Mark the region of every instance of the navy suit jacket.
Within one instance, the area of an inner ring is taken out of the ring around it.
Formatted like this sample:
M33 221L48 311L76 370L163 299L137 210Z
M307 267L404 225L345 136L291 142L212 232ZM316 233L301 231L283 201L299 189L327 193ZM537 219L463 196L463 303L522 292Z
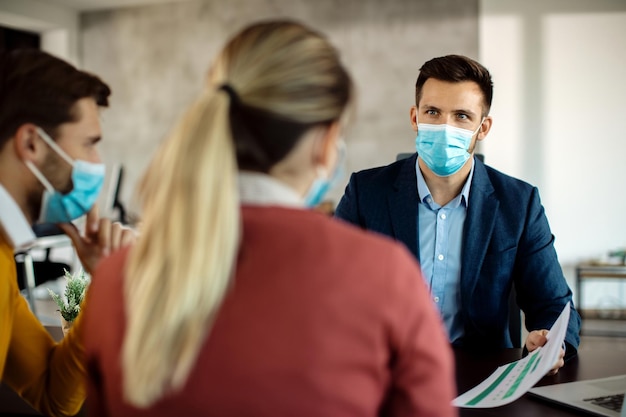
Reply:
M518 306L525 312L525 322L527 330L549 329L567 303L572 301L572 293L563 275L554 246L554 237L551 232L539 196L537 188L485 165L476 158L464 228L461 273L461 308L464 325L464 337L456 344L471 349L513 347L508 328L509 296L514 287ZM417 153L413 156L386 166L354 173L336 210L336 216L365 229L384 234L404 243L419 261L417 178L415 172ZM579 343L580 317L571 303L572 308L566 338L568 357L576 353Z

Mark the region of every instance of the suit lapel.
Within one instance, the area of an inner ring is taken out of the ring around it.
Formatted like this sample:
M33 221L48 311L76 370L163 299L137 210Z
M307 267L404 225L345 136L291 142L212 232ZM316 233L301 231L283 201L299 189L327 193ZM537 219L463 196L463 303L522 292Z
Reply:
M475 168L471 187L467 214L463 234L464 243L463 247L461 277L462 294L470 298L478 281L479 272L484 260L493 231L499 203L494 194L494 190L483 163L475 159Z
M391 190L388 192L388 205L391 218L392 229L392 236L397 240L403 242L419 261L419 251L417 235L417 219L418 207L417 184L415 169L417 154L415 154L411 157L406 159L402 165Z

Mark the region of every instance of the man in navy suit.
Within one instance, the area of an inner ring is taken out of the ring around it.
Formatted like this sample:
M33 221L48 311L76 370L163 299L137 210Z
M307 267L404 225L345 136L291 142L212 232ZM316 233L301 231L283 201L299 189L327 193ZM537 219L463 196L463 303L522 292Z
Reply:
M526 350L531 351L546 343L546 334L572 296L557 258L552 235L536 188L487 166L473 156L476 143L486 137L493 123L489 113L493 92L492 76L481 64L466 57L451 55L430 60L422 66L416 84L416 105L410 108L411 125L416 133L416 155L387 166L354 173L336 210L336 216L363 228L384 234L404 243L420 262L425 278L454 345L474 349L512 347L512 341L508 330L509 296L514 288L517 303L525 314L525 324L530 333L525 342ZM568 357L576 354L579 342L580 316L572 307L563 353ZM562 358L551 371L555 374L564 363Z

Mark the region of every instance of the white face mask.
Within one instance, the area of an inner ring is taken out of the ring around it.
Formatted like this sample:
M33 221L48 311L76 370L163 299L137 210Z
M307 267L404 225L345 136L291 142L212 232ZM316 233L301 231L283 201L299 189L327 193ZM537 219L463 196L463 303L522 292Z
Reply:
M304 198L305 206L310 208L318 206L320 204L327 193L337 182L341 177L343 173L343 166L345 161L346 151L346 147L345 143L341 138L337 142L338 158L331 175L328 176L327 169L318 167L317 177L312 184Z

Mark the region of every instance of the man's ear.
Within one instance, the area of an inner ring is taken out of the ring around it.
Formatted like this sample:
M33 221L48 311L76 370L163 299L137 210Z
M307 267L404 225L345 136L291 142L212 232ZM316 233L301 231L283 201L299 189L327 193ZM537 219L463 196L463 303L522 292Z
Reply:
M417 110L418 110L416 106L411 106L410 111L410 120L412 127L415 132L417 132Z
M493 122L493 120L491 116L486 116L484 119L478 132L476 140L481 141L486 137L490 130Z
M22 161L30 161L38 165L43 161L47 151L45 143L40 139L35 124L27 123L18 127L13 137L13 146L16 154Z

